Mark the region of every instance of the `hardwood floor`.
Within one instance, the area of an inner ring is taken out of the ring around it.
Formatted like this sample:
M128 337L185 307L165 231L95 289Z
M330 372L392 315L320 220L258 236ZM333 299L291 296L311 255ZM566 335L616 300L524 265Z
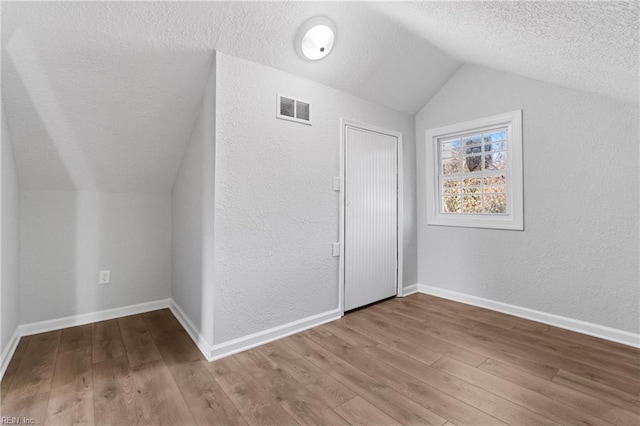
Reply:
M367 425L424 424L450 426L500 424L523 425L579 424L590 425L640 425L640 350L534 322L430 296L417 294L405 298L389 300L346 315L340 320L208 364L168 309L22 338L2 382L0 415L33 418L36 424L111 424L237 425L256 424L285 425L292 424Z

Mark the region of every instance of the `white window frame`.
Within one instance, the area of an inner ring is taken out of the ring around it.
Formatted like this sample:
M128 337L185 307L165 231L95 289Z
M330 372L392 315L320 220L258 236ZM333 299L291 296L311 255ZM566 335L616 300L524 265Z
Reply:
M426 165L427 221L429 225L517 230L524 230L522 135L522 109L511 112L427 130L425 140ZM507 127L507 214L478 214L444 213L442 207L442 197L439 177L440 171L440 162L439 141L459 134L480 132L497 127Z

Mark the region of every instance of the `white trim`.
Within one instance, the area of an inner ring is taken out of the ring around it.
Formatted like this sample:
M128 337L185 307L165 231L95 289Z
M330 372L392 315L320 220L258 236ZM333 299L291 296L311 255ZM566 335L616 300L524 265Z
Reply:
M345 168L346 130L347 126L353 127L390 136L397 138L397 253L397 269L396 296L401 297L403 293L403 266L404 226L403 189L404 185L403 148L403 133L345 118L340 118L340 166L339 225L339 234L341 251L339 262L339 301L338 308L342 316L344 313L344 296L345 286L344 277L345 271L344 240L345 236L344 232L345 228Z
M2 378L10 360L13 355L21 337L81 325L118 318L131 315L138 314L170 307L170 299L162 299L160 300L122 307L66 317L27 324L19 325L14 332L10 340L7 348L0 359L0 381Z
M523 138L522 127L522 109L510 112L426 130L425 137L426 177L427 225L433 225L499 229L524 230L523 191L523 165L522 142ZM507 158L508 214L503 215L481 214L445 214L440 211L440 155L437 141L455 134L480 131L497 126L505 126L507 130Z
M81 325L137 314L167 308L170 306L170 298L133 305L117 308L82 314L44 321L21 325L20 330L21 336L25 336Z
M394 132L398 140L397 149L397 233L397 289L396 296L401 297L403 292L404 252L404 199L403 195L404 187L404 171L403 164L404 160L403 155L403 135L399 132Z
M518 306L444 289L421 284L417 284L418 292L435 296L512 315L518 317L551 325L561 328L634 347L640 348L640 334L633 333L596 324Z
M414 284L412 285L402 289L402 294L399 296L404 297L405 297L418 292L420 290L418 289L419 285L418 284Z
M156 301L107 310L22 325L17 327L6 349L2 355L0 365L1 379L16 348L21 337L60 329L162 309L169 308L208 361L213 361L284 337L342 318L342 311L337 309L298 320L213 346L208 343L185 313L173 299L164 299Z
M255 333L213 346L208 343L185 313L173 299L163 299L155 301L107 310L22 325L17 327L0 361L0 381L4 373L21 337L65 328L80 325L122 317L162 309L169 308L208 361L219 359L306 330L343 317L340 309L335 309Z
M0 362L0 381L1 381L5 373L9 363L14 354L19 342L21 337L20 330L20 326L17 326L9 341L7 346L1 355Z
M176 318L182 325L203 355L209 360L213 349L212 345L201 335L198 329L180 307L172 298L170 304L170 309Z
M346 157L345 152L346 126L345 119L341 117L339 132L340 137L339 150L339 177L340 181L339 202L339 231L340 253L339 262L338 299L338 309L344 316L344 285L345 263L344 259L345 219L345 165Z
M282 325L265 330L219 344L214 345L210 353L206 358L211 361L223 358L227 356L253 348L285 337L338 319L342 317L342 313L338 308L330 311L305 318Z

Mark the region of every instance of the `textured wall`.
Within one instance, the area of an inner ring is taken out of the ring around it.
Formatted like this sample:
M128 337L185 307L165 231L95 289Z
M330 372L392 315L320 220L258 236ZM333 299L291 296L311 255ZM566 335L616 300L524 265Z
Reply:
M171 292L174 300L209 343L213 345L213 245L215 146L216 68L214 58L199 114L193 128L189 143L171 194L172 208L172 281Z
M416 117L418 174L418 279L420 283L637 333L640 325L639 234L638 107L595 95L563 88L467 64L425 107ZM426 226L424 134L426 129L509 111L523 109L524 144L525 232Z
M405 285L415 283L415 240L409 236L415 233L414 213L415 209L414 117L364 101L331 88L267 67L223 54L218 54L215 237L215 259L216 271L214 336L216 344L333 309L338 306L338 258L332 256L332 242L338 241L339 193L332 191L332 177L339 175L340 116L403 132L405 164ZM313 127L276 119L276 92L308 100L312 103Z
M19 276L18 272L19 258L19 183L7 122L2 110L2 142L0 154L1 160L1 219L0 230L1 240L0 244L1 262L0 289L1 310L0 317L0 354L4 353L11 337L19 323Z
M171 208L169 195L23 190L21 194L21 260L20 264L21 302L20 322L27 323L131 305L170 297L171 233ZM111 269L111 284L98 286L98 272L103 269Z

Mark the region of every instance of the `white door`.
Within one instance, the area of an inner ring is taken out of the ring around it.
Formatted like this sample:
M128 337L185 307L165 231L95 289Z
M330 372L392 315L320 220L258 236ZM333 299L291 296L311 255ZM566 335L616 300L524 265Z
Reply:
M397 274L398 184L397 180L398 156L398 137L392 136L347 125L345 131L345 189L344 268L345 274L344 283L344 311L350 310L397 294Z

